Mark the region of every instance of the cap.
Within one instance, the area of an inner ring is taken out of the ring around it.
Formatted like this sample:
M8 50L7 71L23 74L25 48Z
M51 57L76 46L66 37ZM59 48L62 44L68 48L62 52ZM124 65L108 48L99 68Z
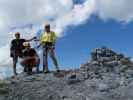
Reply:
M18 32L16 32L15 35L20 35L20 33Z
M26 46L30 46L30 43L29 42L25 42L24 41L23 46L28 47Z

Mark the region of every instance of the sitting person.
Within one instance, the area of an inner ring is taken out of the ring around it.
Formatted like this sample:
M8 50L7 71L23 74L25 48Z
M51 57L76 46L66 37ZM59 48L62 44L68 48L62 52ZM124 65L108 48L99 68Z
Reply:
M36 67L37 71L39 71L39 68L40 60L34 48L31 48L29 42L24 42L23 44L25 48L23 51L23 59L22 57L21 65L24 66L24 72L27 72L28 74L32 74L32 71L33 67Z

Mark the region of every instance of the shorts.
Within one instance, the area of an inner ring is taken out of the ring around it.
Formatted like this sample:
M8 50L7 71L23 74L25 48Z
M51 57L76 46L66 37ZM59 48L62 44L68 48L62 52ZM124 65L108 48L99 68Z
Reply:
M19 62L18 61L19 56L13 56L13 62L15 63Z
M13 62L16 63L18 62L18 58L22 58L22 56L20 55L15 55L11 58L13 58Z

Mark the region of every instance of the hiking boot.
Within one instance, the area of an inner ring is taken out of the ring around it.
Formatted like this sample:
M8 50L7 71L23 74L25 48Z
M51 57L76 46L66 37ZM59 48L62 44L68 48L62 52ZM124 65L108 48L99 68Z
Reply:
M50 71L49 70L45 70L44 73L50 73Z
M57 68L56 72L60 72L59 68L58 70Z
M14 75L15 76L17 76L19 74L15 72Z
M27 72L27 75L32 75L34 73L31 72Z

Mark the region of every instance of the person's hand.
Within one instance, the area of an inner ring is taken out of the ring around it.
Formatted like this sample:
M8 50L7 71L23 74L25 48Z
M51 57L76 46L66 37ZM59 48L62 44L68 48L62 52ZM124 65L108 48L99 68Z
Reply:
M33 37L33 40L36 41L40 41L37 37Z
M37 39L36 35L35 37L34 35L33 40Z

